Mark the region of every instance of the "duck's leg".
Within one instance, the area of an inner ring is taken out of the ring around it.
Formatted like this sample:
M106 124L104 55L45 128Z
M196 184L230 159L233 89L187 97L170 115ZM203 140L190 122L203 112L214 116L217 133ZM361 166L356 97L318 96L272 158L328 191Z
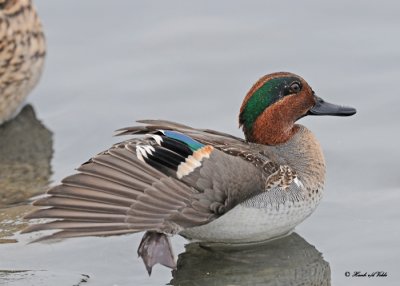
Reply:
M139 246L137 251L138 255L142 258L147 270L149 275L151 275L152 268L155 264L159 263L169 268L176 269L176 264L173 253L169 238L166 234L151 231L147 231L144 235Z

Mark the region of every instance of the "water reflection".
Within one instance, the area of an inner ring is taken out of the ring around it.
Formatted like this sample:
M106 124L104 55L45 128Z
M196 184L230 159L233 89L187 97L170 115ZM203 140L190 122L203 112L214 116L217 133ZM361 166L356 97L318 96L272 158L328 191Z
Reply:
M70 281L70 285L79 286L85 284L90 279L90 275L75 273L71 274L62 272L53 272L41 270L34 271L30 270L0 270L0 282L4 282L6 286L15 286L26 285L27 281L29 281L29 285L59 285L60 281Z
M173 278L170 283L172 285L208 285L206 286L216 285L330 285L330 279L331 275L329 263L324 260L321 253L314 247L297 234L293 233L292 235L281 239L262 244L232 247L216 246L207 246L203 247L196 243L187 244L185 252L179 255L178 260L178 266L177 270L173 271Z
M53 152L53 147L52 134L36 117L33 107L27 104L14 119L0 126L0 234L0 238L11 235L16 231L25 226L20 219L24 213L28 212L30 207L21 204L33 196L43 193L48 185L51 173L51 160Z

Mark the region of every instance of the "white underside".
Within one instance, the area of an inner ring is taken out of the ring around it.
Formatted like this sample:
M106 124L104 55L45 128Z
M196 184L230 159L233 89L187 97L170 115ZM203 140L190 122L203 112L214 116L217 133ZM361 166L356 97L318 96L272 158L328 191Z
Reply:
M221 217L205 225L184 230L181 234L188 238L203 241L234 243L243 243L261 241L271 239L288 234L300 223L310 215L316 208L321 198L321 194L306 199L303 201L287 201L282 204L272 204L259 208L243 204L238 205Z

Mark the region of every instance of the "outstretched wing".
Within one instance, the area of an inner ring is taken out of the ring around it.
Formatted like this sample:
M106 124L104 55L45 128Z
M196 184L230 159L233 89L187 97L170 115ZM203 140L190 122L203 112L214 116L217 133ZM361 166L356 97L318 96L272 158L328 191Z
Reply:
M47 197L40 199L33 204L42 207L25 218L48 218L57 220L46 223L29 226L24 232L28 232L51 229L61 230L46 238L60 238L98 235L102 236L138 232L146 230L168 233L178 233L184 228L202 225L224 214L239 202L244 200L254 193L263 191L265 187L265 174L251 162L239 156L232 156L223 151L221 147L239 149L240 145L247 146L243 140L218 132L207 130L199 130L169 122L144 122L151 125L132 128L123 132L131 134L148 134L143 138L136 138L116 144L108 150L97 155L79 167L77 174L65 178L61 184L50 189Z
M138 123L141 123L145 125L128 127L117 130L117 135L136 135L143 134L156 133L162 130L173 130L185 134L190 137L206 145L208 144L217 147L227 146L234 147L239 147L246 149L250 147L244 139L225 133L213 130L207 129L197 129L181 124L169 121L163 120L139 120Z
M206 145L210 145L223 152L230 155L239 157L251 163L258 168L263 170L267 176L279 170L279 165L273 162L267 155L260 152L258 144L249 143L242 139L226 133L208 129L196 129L188 126L173 122L164 120L140 120L137 122L145 124L145 125L122 128L118 130L116 135L134 135L153 134L157 133L161 130L174 130L184 134Z

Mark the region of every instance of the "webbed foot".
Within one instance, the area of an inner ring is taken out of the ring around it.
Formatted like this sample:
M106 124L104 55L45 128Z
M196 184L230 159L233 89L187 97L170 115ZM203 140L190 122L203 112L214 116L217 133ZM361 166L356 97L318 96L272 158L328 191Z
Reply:
M176 269L176 264L173 253L169 238L166 234L151 231L147 231L144 235L139 246L137 251L138 255L142 258L147 270L150 277L152 270L153 266L158 263L167 267L174 269Z

